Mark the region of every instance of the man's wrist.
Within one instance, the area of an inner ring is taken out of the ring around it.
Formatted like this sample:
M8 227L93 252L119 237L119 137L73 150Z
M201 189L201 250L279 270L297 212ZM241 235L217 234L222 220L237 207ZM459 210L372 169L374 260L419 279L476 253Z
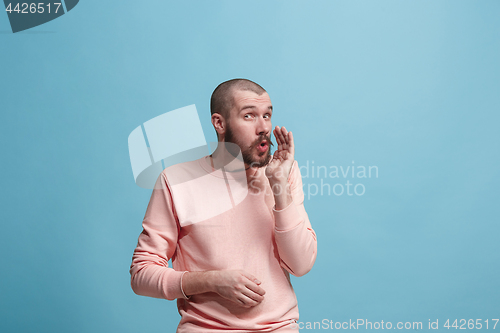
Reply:
M217 272L218 271L206 271L205 273L204 271L205 288L207 291L208 292L216 292Z
M290 187L289 183L286 181L281 181L279 182L274 182L270 183L272 191L274 195L275 203L275 209L277 210L281 210L289 206L293 201L291 194Z
M194 294L198 294L208 292L215 292L215 287L216 279L215 275L216 271L205 271L203 272L188 272L184 274L183 279L182 289L186 296L190 296Z

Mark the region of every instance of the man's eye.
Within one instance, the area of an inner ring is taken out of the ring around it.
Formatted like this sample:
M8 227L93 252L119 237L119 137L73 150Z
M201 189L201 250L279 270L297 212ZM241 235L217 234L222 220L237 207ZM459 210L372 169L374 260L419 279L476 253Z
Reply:
M265 116L264 114L264 118L271 118L271 115L270 114L266 114Z
M245 113L244 118L247 119L251 118L251 115L250 114L246 114Z

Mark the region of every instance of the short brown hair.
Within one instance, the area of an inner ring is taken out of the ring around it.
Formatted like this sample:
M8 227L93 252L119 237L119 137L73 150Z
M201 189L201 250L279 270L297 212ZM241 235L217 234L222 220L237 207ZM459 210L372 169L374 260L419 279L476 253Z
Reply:
M249 91L255 92L256 94L261 95L267 91L258 84L252 81L245 79L238 78L236 79L228 80L218 85L216 89L212 93L210 104L210 108L211 114L218 113L222 115L227 121L230 115L230 111L234 104L233 92L236 90Z

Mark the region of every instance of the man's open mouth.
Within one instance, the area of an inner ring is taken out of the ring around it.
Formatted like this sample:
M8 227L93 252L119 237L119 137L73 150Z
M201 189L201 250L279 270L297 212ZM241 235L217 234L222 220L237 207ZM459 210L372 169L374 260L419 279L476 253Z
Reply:
M268 145L267 141L262 141L257 147L259 151L263 152L267 151L268 147Z

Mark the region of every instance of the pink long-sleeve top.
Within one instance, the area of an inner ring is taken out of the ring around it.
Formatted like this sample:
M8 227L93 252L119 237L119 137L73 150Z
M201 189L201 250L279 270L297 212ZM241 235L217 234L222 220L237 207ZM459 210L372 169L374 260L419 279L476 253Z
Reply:
M176 299L181 318L177 332L283 332L297 332L292 323L299 318L297 300L288 275L302 276L311 269L316 259L317 241L303 204L304 197L300 172L295 160L288 179L294 203L279 211L274 209L274 197L262 167L254 175L247 172L227 172L222 169L215 170L205 157L197 160L172 166L162 172L153 191L143 222L143 229L134 252L130 271L132 288L136 294L171 300ZM251 308L245 308L214 293L197 294L185 299L181 290L181 275L186 271L226 270L239 269L249 272L262 282L260 286L266 291L263 302ZM171 257L172 267L167 264Z

